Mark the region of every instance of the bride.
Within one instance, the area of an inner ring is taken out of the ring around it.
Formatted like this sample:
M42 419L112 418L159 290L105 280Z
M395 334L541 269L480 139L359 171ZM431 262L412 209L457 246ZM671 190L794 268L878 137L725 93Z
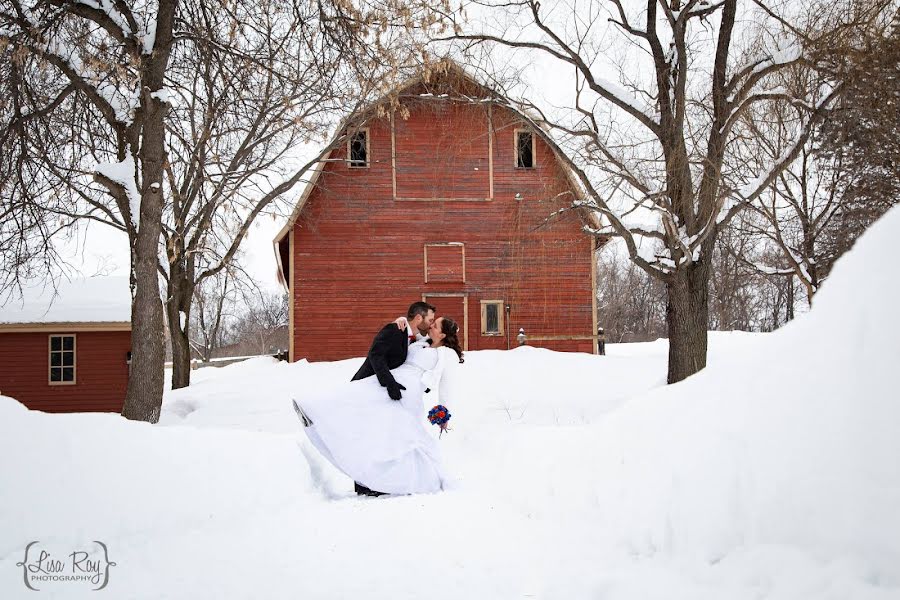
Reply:
M295 401L294 406L306 426L305 431L311 442L329 462L357 482L357 491L369 495L426 493L442 490L446 481L436 440L428 429L427 413L429 408L439 403L447 404L447 381L450 370L463 359L458 337L459 325L447 316L434 320L426 338L410 345L405 363L390 372L405 389L399 401L392 400L375 376L353 381L323 393L308 396Z

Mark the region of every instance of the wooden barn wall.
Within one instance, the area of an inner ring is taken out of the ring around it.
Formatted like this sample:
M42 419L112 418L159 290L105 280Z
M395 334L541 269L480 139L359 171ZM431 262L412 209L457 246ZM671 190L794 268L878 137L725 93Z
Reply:
M405 120L398 120L395 135L396 197L401 198L452 198L482 200L490 198L491 141L488 126L489 113L487 107L476 107L448 101L431 100L409 105L411 115ZM469 135L459 135L465 131Z
M536 139L536 168L528 170L514 168L514 130L522 125L511 112L493 107L430 100L411 108L409 120L395 119L394 149L399 158L396 189L401 197L426 197L432 200L395 199L395 175L392 168L391 121L387 117L369 122L370 167L350 168L342 160L329 163L293 228L293 359L331 360L364 355L374 334L384 323L403 313L412 301L436 294L461 294L466 296L468 319L466 335L469 350L506 348L506 336L481 336L481 300L503 300L512 306L508 323L512 348L520 326L530 336L593 335L591 239L581 231L581 217L569 210L545 224L546 217L571 203L565 176L548 146ZM425 244L464 243L466 281L425 281ZM457 143L449 159L443 157L442 148L426 141L447 137L447 127L434 122L449 115ZM592 352L592 340L528 342L532 345L561 350ZM458 311L460 304L456 299L445 302L447 310ZM472 169L455 177L448 169ZM491 156L475 155L490 148Z
M121 412L125 397L128 378L126 354L131 348L131 333L127 331L76 332L76 383L72 385L49 385L48 380L49 361L48 336L73 334L66 331L48 332L20 332L0 333L0 394L14 398L32 409L48 412L92 411Z

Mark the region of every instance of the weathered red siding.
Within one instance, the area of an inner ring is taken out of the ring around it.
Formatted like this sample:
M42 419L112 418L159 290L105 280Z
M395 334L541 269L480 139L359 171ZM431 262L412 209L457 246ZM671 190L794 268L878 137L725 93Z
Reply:
M14 398L33 409L49 412L96 411L121 412L127 387L128 373L126 354L131 348L131 333L127 331L50 331L44 332L0 332L0 394ZM48 380L49 359L48 340L49 335L76 335L76 383L72 385L49 385Z
M390 118L369 120L370 168L349 168L344 161L329 161L293 227L293 359L331 360L363 355L375 332L386 322L403 313L411 302L426 296L437 304L438 314L466 312L468 350L507 348L507 336L481 336L481 300L502 300L512 307L506 325L513 348L520 326L531 336L593 335L592 241L581 229L581 216L569 210L547 223L548 215L572 204L566 176L548 146L536 139L536 168L528 170L514 168L514 131L522 125L514 113L496 106L407 97L402 100L411 110L408 121L397 116L394 124L397 163L395 200ZM426 284L425 245L463 243L465 259L465 282L456 274L455 250L429 248L428 256L438 262ZM533 345L559 350L592 352L592 339L564 341L528 341Z

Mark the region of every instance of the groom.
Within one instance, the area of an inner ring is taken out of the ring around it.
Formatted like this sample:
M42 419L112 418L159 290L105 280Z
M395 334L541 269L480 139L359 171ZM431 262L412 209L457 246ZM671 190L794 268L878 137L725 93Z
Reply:
M410 305L407 314L407 325L404 330L395 322L385 325L375 337L364 362L356 374L352 377L353 381L375 375L382 386L387 388L389 397L394 400L401 400L401 391L406 388L398 383L389 371L400 366L406 361L409 344L423 338L435 320L435 306L420 300Z
M353 381L375 375L382 386L386 387L390 398L394 400L401 400L401 390L405 390L404 386L396 381L389 369L397 368L405 362L410 344L424 337L434 320L435 306L419 300L410 306L407 313L405 328L400 324L401 319L384 326L375 337L365 360L358 372L352 377ZM376 496L386 495L382 492L372 490L358 482L353 482L357 495Z

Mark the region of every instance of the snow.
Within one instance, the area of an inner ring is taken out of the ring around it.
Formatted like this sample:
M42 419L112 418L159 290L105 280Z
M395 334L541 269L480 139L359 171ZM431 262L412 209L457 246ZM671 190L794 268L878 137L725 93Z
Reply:
M149 55L153 52L155 45L157 22L155 15L151 15L145 29L141 34L142 42L142 50L144 55Z
M129 125L133 119L133 114L139 103L139 88L115 85L107 80L107 74L98 71L98 65L90 61L83 62L78 52L67 40L56 38L46 40L46 53L54 55L67 64L69 68L92 87L97 93L109 106L114 113L116 121L123 125ZM37 27L37 23L32 22Z
M599 87L606 91L617 103L636 113L644 116L653 121L656 117L655 113L647 107L642 106L634 96L634 95L617 83L609 79L601 77L594 77L595 81Z
M50 282L34 282L23 290L22 296L9 299L0 309L0 324L27 323L84 322L131 322L131 299L128 277L122 276L94 277L60 281L56 292Z
M791 44L786 47L773 52L768 61L775 65L784 64L795 61L801 57L803 52L802 46L799 44Z
M177 96L171 89L167 88L162 88L162 89L155 91L150 94L152 98L156 99L163 103L169 104L169 105L174 107Z
M141 197L138 191L136 183L136 175L137 169L134 158L130 151L126 151L126 156L124 160L120 162L110 163L99 163L96 167L96 171L101 175L120 185L125 189L129 202L132 223L136 230L139 229L140 221L140 215Z
M82 4L94 9L104 12L115 24L123 33L126 37L132 34L131 29L126 20L118 10L113 5L112 0L100 0L99 2L92 0L76 0L76 4Z
M107 414L43 414L0 397L0 555L0 596L26 597L16 564L31 539L62 548L103 540L115 562L108 587L113 598L206 598L212 581L220 598L423 598L493 598L716 599L897 599L900 595L900 413L894 373L900 356L900 323L894 307L900 286L890 262L900 227L900 209L893 209L835 267L810 312L774 334L712 334L709 368L680 384L664 387L666 342L609 346L609 357L559 353L532 348L468 353L449 435L441 440L447 466L456 476L451 490L428 496L357 498L350 482L318 457L301 433L288 399L347 380L361 361L286 364L263 357L223 368L196 370L191 387L166 393L160 424L150 426Z

